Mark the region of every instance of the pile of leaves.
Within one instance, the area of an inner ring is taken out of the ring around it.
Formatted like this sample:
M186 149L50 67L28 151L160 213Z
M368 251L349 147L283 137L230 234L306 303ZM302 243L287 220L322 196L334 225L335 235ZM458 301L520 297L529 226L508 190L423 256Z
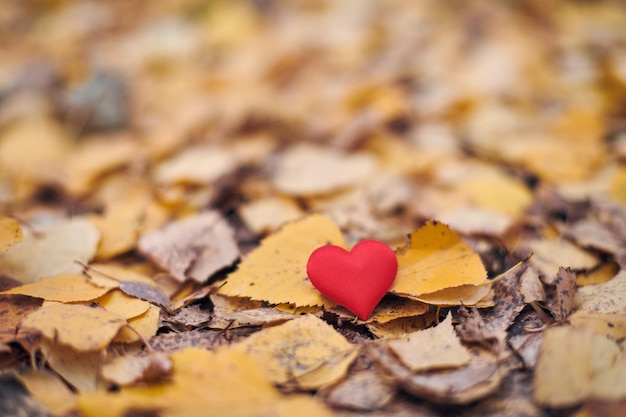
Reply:
M626 404L626 18L621 2L460 2L273 0L224 1L174 0L156 2L35 0L7 3L0 14L0 415L76 416L337 416L544 415L619 416ZM328 243L349 248L362 239L380 239L395 250L400 268L393 286L366 321L319 294L306 277L306 261L313 250Z

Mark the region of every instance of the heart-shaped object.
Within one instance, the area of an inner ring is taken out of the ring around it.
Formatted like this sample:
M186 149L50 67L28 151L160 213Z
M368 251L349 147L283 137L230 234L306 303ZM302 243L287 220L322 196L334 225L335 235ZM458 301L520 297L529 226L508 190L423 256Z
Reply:
M361 320L366 320L394 282L397 273L398 265L396 256L392 249L382 242L375 240L364 240L355 245L349 252L339 246L331 245L322 246L314 251L310 256L307 263L307 273L311 282L322 294L356 314Z

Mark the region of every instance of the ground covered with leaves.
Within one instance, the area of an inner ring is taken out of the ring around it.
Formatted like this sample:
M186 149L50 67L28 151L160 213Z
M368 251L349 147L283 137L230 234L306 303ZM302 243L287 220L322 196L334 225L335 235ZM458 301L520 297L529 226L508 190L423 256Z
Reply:
M157 2L32 0L5 3L0 13L0 415L61 416L489 416L621 416L626 405L626 12L622 2L467 1L220 1L170 0ZM365 321L319 293L307 278L306 263L314 249L329 243L349 249L362 239L379 239L394 249L399 267L394 284Z

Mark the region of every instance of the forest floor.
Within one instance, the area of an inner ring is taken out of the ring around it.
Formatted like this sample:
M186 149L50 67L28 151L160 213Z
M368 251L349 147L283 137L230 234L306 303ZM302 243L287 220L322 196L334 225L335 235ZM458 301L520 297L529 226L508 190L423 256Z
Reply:
M158 2L33 0L7 2L0 10L0 416L467 416L623 416L626 400L626 9L620 1L383 1L264 0L232 1L168 0ZM364 244L349 252L360 241L374 239L386 245Z

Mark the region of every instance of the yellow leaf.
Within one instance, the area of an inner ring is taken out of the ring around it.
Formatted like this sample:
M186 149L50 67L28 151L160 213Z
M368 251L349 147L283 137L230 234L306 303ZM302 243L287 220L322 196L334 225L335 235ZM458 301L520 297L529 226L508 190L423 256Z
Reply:
M4 252L11 248L14 245L22 241L23 237L22 229L19 224L15 219L8 217L0 215L0 253Z
M447 288L428 294L423 294L415 298L425 303L443 306L450 306L463 304L467 306L474 306L486 297L491 289L491 283L480 285L463 285L456 287Z
M21 294L44 299L50 301L55 301L64 303L86 301L92 300L102 296L111 290L116 283L105 287L92 284L86 276L75 274L66 274L44 279L40 281L13 288L3 293L10 294Z
M132 343L141 340L148 340L157 333L159 325L159 318L161 310L159 307L150 305L148 310L144 313L128 320L128 326L122 327L113 340L114 342L125 343Z
M388 341L389 346L406 366L408 366L412 371L424 371L434 369L455 368L470 362L471 356L467 348L462 345L452 325L452 315L449 313L445 320L435 327L415 332L410 333L401 339Z
M623 167L616 172L611 181L610 188L610 195L612 199L622 204L626 204L626 168Z
M105 310L98 308L93 308L82 305L77 305L52 303L44 306L38 310L28 315L22 322L21 327L39 330L46 338L71 347L78 351L96 351L105 348L111 341L122 327L126 324L126 320Z
M48 408L54 415L65 415L76 407L76 397L63 381L57 375L45 370L24 369L17 376L20 381L33 396L36 399Z
M618 342L626 340L626 315L622 314L606 314L598 313L592 310L581 310L574 313L568 317L568 320L573 327L578 328L586 328L591 330L595 333L609 338Z
M404 298L394 297L387 296L377 305L367 321L368 322L372 322L385 323L400 318L418 316L430 311L428 305L424 303Z
M117 289L115 289L100 297L93 300L108 311L116 315L126 319L130 319L141 315L148 311L151 305L147 302L134 297L129 296Z
M80 413L86 417L120 417L131 412L155 412L164 417L204 417L208 414L215 417L225 417L229 416L248 417L263 415L278 417L291 417L295 415L329 417L331 412L312 397L301 395L283 396L277 391L260 366L246 353L232 349L224 349L215 353L198 349L188 349L172 354L173 371L171 380L163 382L122 388L119 392L99 392L80 395L78 400Z
M451 230L444 224L436 222L429 222L422 228L412 233L409 246L402 252L398 254L398 273L395 281L390 291L396 294L408 296L414 298L448 288L466 285L479 285L484 283L486 279L486 271L478 254L476 253Z
M258 248L253 251L239 266L237 270L229 275L224 285L219 289L218 293L231 296L249 297L253 299L268 301L275 304L288 303L298 306L308 306L313 305L331 307L336 304L321 295L308 280L306 270L306 263L311 253L321 245L330 244L346 247L340 231L330 220L321 215L312 215L302 220L285 225L282 229L264 239Z
M494 211L500 213L513 216L521 214L532 202L532 194L522 181L495 170L483 175L478 175L466 181L461 182L459 185L460 190L468 195L472 204L477 207Z
M337 381L344 376L348 368L358 353L358 347L351 344L328 324L312 315L308 315L254 334L232 348L247 351L258 363L266 369L270 378L276 383L283 384L293 383L303 389L314 389Z
M101 378L99 378L98 371L104 355L103 351L86 352L73 349L72 347L66 346L44 339L41 348L42 353L51 369L57 373L80 392L91 392L101 388Z

